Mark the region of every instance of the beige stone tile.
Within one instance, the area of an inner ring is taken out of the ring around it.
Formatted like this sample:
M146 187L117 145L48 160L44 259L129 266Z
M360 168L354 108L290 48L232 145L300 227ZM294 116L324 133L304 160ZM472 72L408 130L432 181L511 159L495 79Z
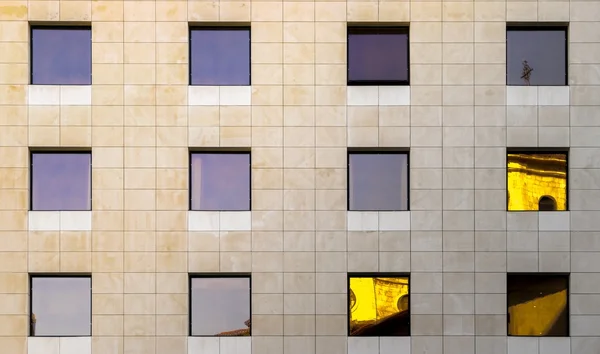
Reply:
M184 43L188 43L189 26L187 22L156 22L156 29L157 32L156 37L156 42L167 42L172 43L177 42Z
M28 107L25 106L7 105L5 106L0 106L0 125L5 126L28 125Z
M221 1L219 5L219 20L222 21L249 22L251 18L251 7L250 2L244 1Z
M29 292L28 281L28 275L26 272L18 273L0 273L0 284L2 284L2 290L0 293L7 294L26 294Z
M187 190L188 168L182 169L156 169L156 189L167 189L171 188Z
M20 261L26 261L28 265L22 265L18 267L23 269L15 271L22 271L27 270L30 272L56 272L60 271L60 259L59 252L29 252L28 254L24 253L22 255L23 260Z
M379 21L391 22L400 23L409 23L411 15L410 9L411 7L411 3L407 1L392 1L388 2L379 2Z
M415 22L428 21L441 21L443 12L445 16L448 11L445 6L442 12L442 2L416 2L410 5L410 20Z
M123 327L124 323L122 315L96 315L92 317L92 334L93 338L106 338L103 336L122 336L124 332L123 331Z
M93 232L91 239L91 247L93 252L122 252L124 249L124 237L122 232Z
M87 147L91 146L92 142L91 127L71 127L68 126L60 128L60 146L75 147Z
M316 57L316 45L313 43L283 43L283 62L287 64L314 64ZM259 45L264 46L273 46L276 44L256 44L257 47Z
M95 22L92 28L92 37L94 38L94 42L123 42L124 36L124 22Z
M220 146L225 147L245 147L251 145L251 127L222 127L219 132L219 136Z
M27 323L28 321L28 316L23 314L24 315L4 315L0 316L0 333L2 333L6 336L26 336L28 329Z
M91 12L91 16L93 21L122 21L124 18L124 7L122 2L118 2L107 0L101 0L92 2Z
M311 106L315 104L315 90L314 86L293 86L284 86L283 98L284 100L284 105L290 105L294 106L301 105L307 105Z
M187 230L187 211L157 211L156 214L157 220L156 231L183 231Z
M148 42L152 43L156 41L156 23L152 22L125 22L123 30L124 32L124 37L121 39L127 42Z
M155 6L156 8L156 21L187 21L188 19L187 15L188 11L188 1L157 1Z
M188 267L188 263L187 259L188 255L186 252L156 252L156 267L162 271L167 272L185 272Z
M70 1L67 3L63 3L60 7L60 21L90 21L92 17L92 6L91 2L87 1Z
M215 272L219 271L219 252L189 252L188 255L189 262L188 265L188 272Z
M60 272L79 272L88 273L92 271L92 252L60 252Z
M347 2L347 22L356 22L371 21L375 22L378 20L378 16L379 12L378 3L374 2L367 2L359 1L355 2Z
M36 1L30 1L27 6L28 14L28 19L31 21L55 21L59 20L60 6L60 1L54 1L38 0Z
M0 188L5 189L19 188L20 189L28 189L28 168L8 168L0 168Z
M347 2L337 1L335 2L315 2L315 21L319 22L334 21L340 21L345 22L347 18Z
M86 232L64 231L60 233L60 252L80 252L91 251L91 232Z
M29 79L29 72L28 65L24 64L17 64L13 63L11 64L0 64L0 84L17 85L23 85L28 83Z
M538 2L527 2L507 1L506 6L506 21L514 22L519 21L538 21Z
M187 21L219 21L219 1L190 1L186 3L188 7L187 16Z

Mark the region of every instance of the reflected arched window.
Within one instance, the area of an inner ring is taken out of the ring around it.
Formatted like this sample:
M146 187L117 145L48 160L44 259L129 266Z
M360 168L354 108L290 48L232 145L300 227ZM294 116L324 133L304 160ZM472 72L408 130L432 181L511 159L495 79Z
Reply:
M542 196L539 201L538 206L539 211L555 211L556 209L556 202L553 197L547 196Z

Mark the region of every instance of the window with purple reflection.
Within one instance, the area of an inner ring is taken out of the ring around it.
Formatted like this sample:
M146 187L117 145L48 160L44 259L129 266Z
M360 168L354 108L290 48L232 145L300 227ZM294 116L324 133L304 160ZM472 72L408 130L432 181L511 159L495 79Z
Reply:
M250 28L244 27L226 27L222 28L191 28L190 33L190 85L221 86L245 86L250 85Z
M91 153L87 152L34 152L31 156L31 210L38 211L68 211L91 210Z
M250 302L250 276L244 276L206 277L194 276L190 278L190 336L249 336L251 323Z
M516 26L507 28L507 85L522 86L563 86L568 84L567 77L567 44L568 40L566 27L524 27Z
M348 158L349 169L348 178L349 189L348 194L349 201L348 206L349 210L364 211L395 211L408 210L409 189L408 184L408 153L374 152L350 152Z
M91 336L91 276L58 276L32 276L30 280L31 291L30 316L30 336Z
M59 27L37 27L31 27L31 84L36 85L91 85L91 59L92 47L91 28L67 26Z
M409 36L408 27L348 27L348 85L409 85Z
M191 210L208 211L241 211L250 210L250 153L220 153L191 153Z

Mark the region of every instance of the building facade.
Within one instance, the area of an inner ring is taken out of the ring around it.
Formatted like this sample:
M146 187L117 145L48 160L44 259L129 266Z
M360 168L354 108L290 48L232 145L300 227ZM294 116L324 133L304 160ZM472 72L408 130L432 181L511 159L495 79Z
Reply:
M2 0L0 12L0 353L17 354L600 354L600 1L306 1Z

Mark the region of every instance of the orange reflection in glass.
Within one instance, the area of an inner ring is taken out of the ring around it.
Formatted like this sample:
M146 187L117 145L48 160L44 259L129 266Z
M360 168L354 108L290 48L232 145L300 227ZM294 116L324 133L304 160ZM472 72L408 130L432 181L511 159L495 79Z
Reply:
M350 329L350 335L355 336L410 336L409 290L409 281L407 277L382 278L376 277L350 277L349 307Z
M549 154L515 154L507 155L508 187L508 211L566 210L567 202L567 159L565 153Z

